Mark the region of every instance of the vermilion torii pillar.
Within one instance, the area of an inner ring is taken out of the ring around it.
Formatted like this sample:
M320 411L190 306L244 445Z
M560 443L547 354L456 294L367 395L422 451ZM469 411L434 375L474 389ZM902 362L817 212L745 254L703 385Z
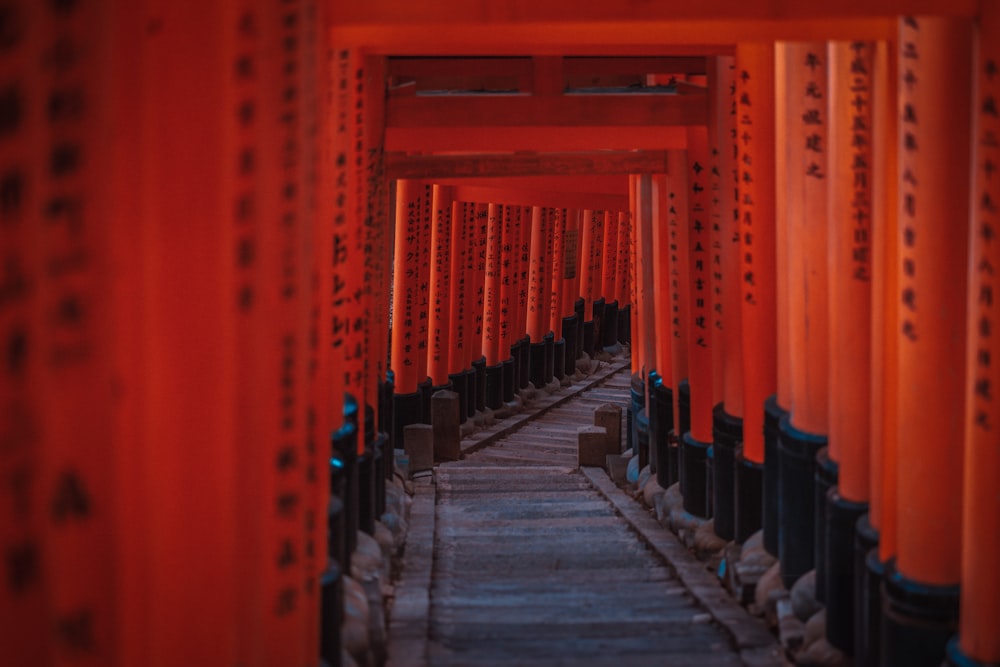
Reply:
M561 381L566 375L565 353L566 343L563 333L563 309L564 299L566 254L565 250L566 232L566 209L550 209L550 218L552 245L551 260L552 270L549 278L550 288L549 321L549 328L553 335L552 370L553 377Z
M969 283L967 325L964 489L962 509L962 575L959 637L948 646L949 662L953 665L984 665L1000 663L1000 637L996 630L1000 612L1000 577L995 556L1000 538L996 530L1000 523L1000 452L997 435L1000 424L1000 402L996 393L1000 385L1000 347L993 335L993 328L1000 319L1000 307L995 298L1000 267L1000 247L994 239L1000 219L997 209L987 204L1000 201L1000 181L994 172L1000 161L1000 147L995 139L1000 136L1000 116L996 111L996 101L1000 96L1000 10L993 4L986 6L976 36L973 163L974 173L972 193L974 215L970 231Z
M630 342L630 275L628 270L630 249L629 241L634 218L631 211L625 211L619 222L617 246L618 253L616 287L619 312L619 319L618 330L620 343L625 344Z
M475 378L475 400L470 402L469 416L473 418L475 411L484 411L486 407L486 362L483 346L485 331L486 294L485 289L487 262L487 249L489 238L489 205L485 203L477 203L475 207L474 247L476 279L472 286L474 306L470 314L474 324L473 333L473 342L469 348L470 362Z
M502 302L501 297L502 284L506 274L504 269L502 229L503 207L490 203L487 209L487 234L483 342L482 349L486 365L486 407L494 410L500 408L503 402L503 360L501 353Z
M518 377L517 389L526 389L530 381L530 349L531 339L527 329L530 286L530 254L532 227L532 206L517 206L519 212L517 232L519 240L518 267L518 284L516 302L516 334L519 338L517 343Z
M502 211L500 313L500 349L499 354L503 368L502 394L504 402L513 401L518 377L513 346L515 341L517 288L519 280L519 237L517 231L517 218L520 208L504 205Z
M777 553L776 454L771 448L765 453L765 420L776 436L776 415L770 398L776 389L776 312L775 139L775 110L774 45L770 43L741 43L737 45L736 62L737 110L736 129L739 211L742 354L743 362L743 454L750 461L764 463L764 546L773 553Z
M664 287L670 285L672 269L669 226L671 201L669 195L667 175L655 173L652 177L652 209L653 221L651 239L652 252L657 259L653 264L653 283L659 287L654 292L654 308L653 325L656 332L654 343L654 357L650 363L652 367L649 377L653 378L649 391L652 405L651 448L655 453L658 483L665 489L678 481L678 461L676 437L674 404L677 385L673 368L672 346L676 344L671 323L672 307L671 300L672 290Z
M827 160L827 67L825 43L783 43L785 72L777 75L786 77L787 125L795 130L789 137L785 181L787 195L786 241L789 254L789 274L778 278L788 281L788 291L792 386L790 415L780 423L779 467L779 518L781 523L779 550L783 580L788 587L815 565L815 524L817 453L825 446L828 420L828 325L826 239L828 165Z
M872 270L871 261L873 198L873 95L885 93L874 89L874 43L831 42L828 46L829 70L829 207L828 234L829 256L830 345L829 444L832 456L839 464L838 483L827 495L825 554L817 554L826 564L827 637L831 644L850 655L854 649L855 523L867 512L870 482L869 471Z
M685 508L690 512L692 507L699 509L697 516L706 517L707 511L687 486L690 482L685 480L685 467L683 437L690 431L691 413L689 385L687 380L690 368L689 327L691 320L689 277L690 185L688 157L686 151L669 151L668 156L666 227L669 243L669 272L671 355L672 384L674 399L673 417L674 429L674 440L677 444L677 476L682 494L687 490L685 497Z
M895 327L899 343L898 426L900 449L896 464L898 514L896 556L887 566L883 587L882 664L937 665L944 658L946 641L956 628L961 567L962 448L942 446L937 437L961 438L965 427L965 382L961 370L966 364L966 286L968 281L969 175L971 137L966 122L971 116L973 23L966 19L906 17L899 20L898 57L899 77L899 251L899 309ZM976 193L973 199L978 222L996 209L988 190ZM978 324L989 335L990 322Z
M548 221L548 209L536 206L531 208L531 235L527 322L527 331L530 337L530 380L538 390L546 384L544 379L545 337L548 333L550 296L550 282L547 275L550 258L547 254Z
M430 238L431 246L431 262L429 300L429 323L427 356L428 372L433 384L433 390L450 389L449 370L450 347L452 338L451 319L451 250L454 200L451 187L434 184L432 198L433 227Z
M591 357L595 357L597 330L600 320L596 315L603 306L596 294L601 290L601 266L604 212L595 210L584 210L582 214L581 277L581 295L584 301L582 322L583 332L583 351Z
M739 445L743 439L741 300L739 264L739 223L735 126L736 74L734 58L718 56L709 60L709 141L711 156L711 176L709 180L711 199L712 278L713 388L722 400L713 407L713 457L714 463L713 498L714 528L717 536L742 542L761 527L762 466L760 461L753 461L739 454Z
M618 228L625 213L617 211L607 211L605 215L603 234L602 272L602 287L601 291L604 302L604 312L602 318L602 331L600 340L595 342L595 347L600 349L607 348L612 348L617 344L618 336L618 309L617 292L615 283L618 276L617 266L618 256L617 248L618 236Z
M561 309L563 338L565 342L564 361L566 376L576 375L576 362L580 355L580 329L581 323L576 313L576 304L580 289L580 211L576 209L565 209L564 214L565 224L564 241L562 304Z
M468 285L475 277L468 270L470 250L470 228L474 220L474 207L471 203L455 201L452 206L452 217L449 260L451 266L449 281L448 298L450 335L448 346L448 382L458 395L460 424L467 420L468 374L467 362L470 355L467 348L470 344L468 313L472 309L468 299Z

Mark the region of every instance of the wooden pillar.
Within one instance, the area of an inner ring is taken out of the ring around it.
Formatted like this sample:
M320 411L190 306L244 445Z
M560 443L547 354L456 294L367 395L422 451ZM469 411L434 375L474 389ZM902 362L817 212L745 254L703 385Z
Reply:
M994 237L1000 218L997 211L987 206L987 202L1000 202L1000 178L995 172L1000 162L1000 116L995 105L1000 95L1000 42L1000 13L995 5L988 5L985 9L976 34L973 165L973 217L969 232L970 242L965 393L965 451L962 516L961 620L958 641L949 645L949 664L970 663L983 665L1000 663L1000 638L995 630L1000 619L1000 583L995 558L1000 538L996 530L1000 523L1000 498L996 492L1000 481L1000 450L997 446L996 429L1000 429L1000 404L996 393L1000 383L1000 348L992 334L992 326L1000 320L1000 308L994 300L997 284L996 270L1000 265L1000 249Z
M670 319L672 384L674 391L674 416L676 440L680 443L685 433L690 430L690 397L688 381L689 367L689 325L690 301L687 280L689 265L688 241L689 237L689 183L686 151L671 151L668 155L667 205L667 218L666 222L670 252L669 264ZM678 477L682 477L679 466Z
M955 193L969 193L970 135L967 123L971 113L972 25L970 20L906 17L899 20L898 63L901 84L899 90L899 155L901 175L899 190L899 306L896 327L899 344L898 397L900 454L896 460L898 525L896 558L887 567L884 585L882 660L890 664L937 664L944 657L945 642L956 628L961 560L962 447L943 446L934 436L961 438L964 431L965 386L961 372L944 373L940 370L964 368L965 351L969 200ZM988 192L974 193L976 217L991 213L994 206Z
M584 312L583 319L584 337L583 350L592 358L595 353L595 342L597 322L594 318L597 311L598 293L601 288L601 258L603 254L602 234L604 215L603 211L583 210L583 222L581 256L582 267L581 274L581 295L584 300Z
M486 280L487 251L489 232L489 204L478 202L475 206L475 255L474 260L476 277L472 289L474 305L470 314L473 322L473 340L469 349L470 359L469 363L475 374L475 401L470 407L470 416L473 416L475 411L484 411L486 407L486 360L483 348L485 334L486 298L485 284Z
M503 385L502 363L507 355L501 355L502 329L504 325L501 294L504 280L508 278L504 265L503 222L504 208L490 202L487 212L486 266L485 279L483 343L482 350L486 365L486 408L497 409L502 405Z
M451 298L450 288L451 272L453 208L454 200L451 188L434 184L432 198L433 226L431 236L431 255L432 261L430 275L428 353L428 372L435 388L443 388L448 386L449 358L452 335L450 318Z
M658 333L654 338L654 354L649 363L650 371L655 371L656 377L650 391L654 397L656 413L652 445L656 453L657 479L665 489L679 480L678 466L675 400L677 395L677 378L674 372L672 348L677 344L672 323L672 261L676 253L671 251L670 224L677 210L669 196L668 175L655 173L651 178L652 186L652 213L651 248L653 256L654 312L651 317L654 331Z
M448 383L458 395L460 423L464 423L467 419L468 378L465 372L468 356L468 314L470 304L467 300L468 284L472 278L468 270L470 238L470 223L474 216L473 206L467 202L452 201L451 210L450 251L447 260L450 266L448 279L449 283L447 300L443 306L449 310L448 321L449 333L447 350L448 364Z
M609 211L605 213L604 230L604 244L602 262L602 296L605 302L602 320L602 331L601 338L597 343L598 348L614 348L618 340L618 317L619 307L616 288L618 253L617 249L618 235L618 229L623 213L619 211Z
M777 382L776 272L775 183L775 102L774 45L770 43L739 43L737 47L737 163L739 183L741 314L743 346L743 454L750 461L764 463L764 546L772 553L777 553L777 460L772 447L765 455L765 423L771 432L771 440L776 442L777 418L774 401L767 401L775 391Z
M551 255L547 251L549 231L548 208L534 206L531 210L531 234L527 321L527 331L530 338L530 377L532 384L539 389L545 384L544 379L545 337L548 332L550 293L550 282L547 275Z
M632 211L624 211L619 221L617 248L618 253L616 286L617 294L616 299L619 305L619 342L624 344L630 342L630 318L631 314L630 295L630 275L628 270L630 253L630 247L629 240L634 219Z
M872 177L874 43L831 42L828 46L829 70L829 210L828 233L829 343L829 439L832 458L839 463L838 482L827 497L824 554L816 554L826 565L827 638L835 647L851 655L854 649L855 524L867 511L869 480L871 303L872 287L871 247L873 202Z
M575 307L579 293L580 217L579 211L575 209L564 209L563 216L565 220L563 270L562 304L561 308L563 337L566 345L564 356L565 375L571 376L576 374L576 361L581 353L579 344L581 323L577 317Z
M566 209L550 209L551 225L552 250L551 257L552 269L549 281L551 293L549 308L549 329L552 333L553 340L552 349L553 376L560 381L566 376L566 361L565 356L566 342L563 335L563 316L566 258L565 246L566 234Z
M642 345L641 338L641 332L638 325L638 315L637 298L638 294L637 275L638 248L637 243L640 218L642 214L641 201L638 196L640 175L629 174L629 183L630 213L632 223L629 230L630 234L628 242L629 249L628 274L630 310L629 326L631 339L630 360L633 377L637 374L641 377L642 367L640 362Z
M416 250L418 254L418 278L416 296L417 309L416 316L416 354L418 386L421 392L421 422L430 423L430 402L431 388L434 383L428 374L429 364L431 313L431 268L434 256L432 240L435 223L433 194L434 186L426 181L423 185L423 192L420 198L420 219L417 237Z

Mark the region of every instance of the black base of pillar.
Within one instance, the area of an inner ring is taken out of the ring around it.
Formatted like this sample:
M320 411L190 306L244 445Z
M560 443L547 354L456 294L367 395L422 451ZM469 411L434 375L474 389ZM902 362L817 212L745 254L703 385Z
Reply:
M776 396L772 395L765 401L764 430L764 446L765 450L764 463L763 498L763 543L766 551L776 558L779 553L779 482L780 472L778 446L780 420L789 414L777 404Z
M736 458L735 479L735 521L734 538L737 543L741 544L762 527L764 465L746 459L740 454Z
M662 377L653 386L653 394L655 398L654 408L657 413L656 419L657 425L654 447L656 451L657 465L657 479L660 486L665 489L677 481L677 474L676 465L671 465L670 451L677 449L671 445L671 433L674 427L673 406L673 393L670 387L664 385Z
M868 504L850 501L842 497L835 486L828 493L826 500L826 537L825 542L827 627L826 636L831 645L848 655L853 655L855 624L855 527L858 521L868 511Z
M503 403L503 399L504 379L503 374L504 366L502 362L493 366L486 366L485 371L485 407L494 410L499 409Z
M603 349L604 323L605 299L602 297L593 301L592 308L592 316L594 324L594 349L590 356L595 357L596 352Z
M815 473L817 452L827 444L826 437L800 431L791 425L789 417L784 416L779 423L779 520L780 524L779 541L779 556L782 579L786 587L790 588L798 578L815 567Z
M575 315L568 317L564 317L562 321L563 333L563 338L565 347L564 360L564 371L566 375L574 375L576 371L576 361L579 356L578 337L578 321Z
M638 372L633 372L630 378L630 413L632 417L630 433L633 455L638 453L637 416L640 410L644 408L645 402L645 385L644 380Z
M477 377L475 368L471 367L464 371L466 390L466 400L465 405L467 418L473 418L476 412L478 399L477 398Z
M501 386L503 402L513 402L515 393L517 381L517 365L515 357L512 357L502 362L502 379Z
M828 582L827 559L827 493L837 485L838 475L838 464L829 457L829 447L823 447L817 453L816 459L814 505L814 549L816 574L815 595L818 602L825 605L827 601Z
M677 419L677 428L680 434L688 433L691 427L691 408L690 385L687 379L679 381L678 392L679 390L678 407L680 414Z
M711 517L708 473L709 451L711 444L694 439L689 430L682 435L679 456L681 464L680 477L680 487L685 511L696 517L707 519Z
M387 380L379 382L378 391L378 398L379 416L378 431L393 434L393 406L394 384L394 374L390 369L387 373Z
M339 564L350 562L350 555L347 550L346 531L346 519L345 506L340 496L343 491L345 482L342 469L331 470L331 495L328 502L327 515L327 542L326 546L328 557L334 560Z
M620 307L618 313L618 341L622 344L630 344L631 339L630 336L631 332L630 327L631 322L630 318L631 310L631 306L627 304L624 308Z
M636 423L638 464L641 471L649 462L649 448L650 444L649 431L649 420L645 408L642 408L636 413L635 422Z
M429 377L418 384L418 388L421 398L420 423L431 424L431 399L433 392L433 382Z
M481 357L472 363L475 374L476 398L474 409L476 411L484 411L486 408L486 361L485 357Z
M676 427L668 433L667 464L670 474L669 480L671 485L680 482L681 471L680 436L676 433Z
M960 646L957 638L953 638L948 644L946 650L946 660L944 664L953 667L995 667L997 663L985 663L965 655Z
M404 427L413 424L422 423L422 393L419 391L414 393L393 395L393 443L394 447L402 449L404 445Z
M618 302L616 300L605 304L602 322L601 346L604 348L614 348L618 343L618 339L619 335L618 330Z
M448 376L452 391L458 394L459 416L460 423L464 423L468 420L467 409L468 394L467 383L468 377L464 371L459 373L449 374Z
M519 340L511 345L511 358L513 359L514 369L513 382L511 391L515 393L519 391L522 387L521 381L522 375L522 349L524 346L523 341Z
M332 438L333 450L331 460L331 486L336 482L337 495L343 504L344 558L340 562L345 571L349 571L351 560L356 544L356 535L359 524L359 481L357 469L357 430L356 421L357 405L345 397L345 424L334 433ZM348 411L352 416L348 417Z
M655 389L657 384L662 384L662 380L655 369L648 372L646 378L646 385L648 389L646 408L646 414L648 421L648 453L650 473L656 475L659 469L659 459L657 449L657 441L660 431L658 409L658 401Z
M543 337L544 352L543 359L543 368L542 379L544 384L547 385L553 381L554 375L554 334L550 332Z
M530 337L526 336L520 340L519 356L519 389L526 389L531 379L531 357L530 353L531 345Z
M530 380L532 385L537 389L544 387L545 383L544 379L545 343L542 341L530 344Z
M358 515L358 529L373 536L375 531L376 510L375 503L376 503L374 454L373 447L366 445L364 451L358 458L358 474L359 492Z
M561 338L557 341L553 342L553 375L555 379L562 380L566 377L566 351L567 347L565 338Z
M319 656L330 667L341 667L341 643L340 632L343 613L343 588L340 567L335 563L330 563L319 579L321 604Z
M886 665L904 665L916 667L938 667L945 658L947 644L958 628L959 599L959 586L936 586L924 584L905 577L895 567L895 560L891 559L887 565L883 583L881 662Z
M378 521L386 511L386 481L392 476L391 469L393 458L388 435L383 432L379 432L374 440L375 490L375 517ZM390 470L388 474L386 469Z
M866 513L855 524L854 559L855 577L854 581L855 619L853 652L855 665L859 667L879 667L881 608L881 582L884 572L884 565L878 558L879 533L871 526Z
M576 347L578 359L582 357L584 350L584 329L583 324L585 320L585 302L583 298L579 296L574 303L574 309L577 325L577 336Z
M596 353L595 348L595 324L593 320L589 321L584 321L583 326L583 336L582 351L587 354L590 358L594 358Z
M735 499L736 469L736 458L739 445L742 441L742 419L726 413L723 403L718 403L713 409L713 505L714 531L717 536L728 541L734 539L736 506Z

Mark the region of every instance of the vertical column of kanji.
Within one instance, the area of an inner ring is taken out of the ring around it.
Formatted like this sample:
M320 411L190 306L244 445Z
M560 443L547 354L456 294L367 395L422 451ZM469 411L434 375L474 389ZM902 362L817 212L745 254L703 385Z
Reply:
M637 314L638 308L635 304L637 296L636 273L637 232L640 210L637 196L639 179L639 175L629 174L629 206L631 222L628 243L629 250L628 267L629 300L631 305L629 321L631 369L633 373L633 380L641 370L639 360L641 341L641 333L638 329L637 322Z
M467 250L463 269L464 277L464 297L466 306L462 314L466 331L465 338L463 366L466 386L466 400L463 408L467 417L474 417L476 401L476 369L472 366L473 360L480 358L481 342L481 332L477 337L477 327L481 327L482 318L481 287L477 291L477 284L480 280L478 261L479 250L477 204L469 202L465 208L465 218L467 229Z
M775 159L775 106L774 43L739 43L736 54L737 76L736 130L739 203L741 329L743 342L743 454L749 461L764 462L764 543L769 552L777 554L777 456L771 447L765 454L765 423L776 439L777 404L769 398L776 390L776 316Z
M550 325L551 303L554 296L553 276L554 272L550 267L554 257L555 228L558 223L556 209L547 207L543 211L543 219L545 223L545 241L544 245L545 259L545 272L542 278L543 291L541 303L539 305L541 312L542 328L544 332L543 339L543 355L542 380L546 386L554 380L554 356L555 328Z
M486 411L486 359L483 347L485 339L486 315L486 295L487 251L489 240L489 204L478 202L475 206L475 253L474 258L476 278L472 288L474 306L471 313L474 325L473 334L473 343L469 349L471 366L475 379L475 401L470 406L470 417L474 416L475 411Z
M499 339L498 360L502 367L501 374L502 380L500 384L503 402L513 401L515 387L515 361L512 348L515 316L513 305L516 299L515 222L515 207L505 205L497 209L498 221L501 230L500 237L500 262Z
M689 368L688 324L690 312L687 279L689 267L688 256L689 211L688 198L689 191L687 158L685 150L676 150L668 153L667 208L666 224L668 237L669 259L669 316L671 344L670 348L673 392L674 396L674 441L680 449L683 435L690 430L690 398L688 378ZM677 477L684 489L683 468L679 448L676 454L678 462Z
M898 59L901 82L898 104L901 178L899 200L900 251L898 333L900 343L898 376L899 442L906 445L895 463L898 486L898 540L895 560L888 563L884 581L882 659L884 664L936 664L944 657L946 641L956 628L961 561L962 448L940 446L932 434L960 436L964 428L964 373L941 370L963 368L965 351L969 202L970 131L966 122L971 115L972 25L969 20L907 17L899 20ZM995 213L998 206L987 189L974 193L973 202L978 221ZM980 322L981 332L989 335L990 321ZM927 409L928 396L934 396L934 409Z
M565 343L564 358L565 376L574 376L576 372L576 361L579 355L579 319L576 314L575 306L579 293L579 219L579 211L575 209L563 209L562 214L565 224L563 247L563 269L561 275L556 277L563 279L561 313L561 329Z
M516 310L517 314L517 322L516 333L521 337L518 344L519 365L518 370L518 389L526 389L530 380L530 353L531 339L528 330L528 314L530 283L530 252L533 214L531 206L520 206L518 215L520 238L518 297Z
M275 259L274 234L263 231L265 225L275 225L279 214L272 184L282 176L275 159L275 137L279 131L269 120L275 117L275 90L280 88L273 55L272 44L278 41L273 27L274 13L266 3L244 0L233 20L237 21L236 49L230 71L235 80L238 158L225 165L234 184L233 203L237 251L234 261L237 281L238 315L237 357L246 361L237 366L236 435L245 469L237 479L237 501L243 510L237 517L237 536L240 555L235 565L241 583L237 611L237 653L241 663L263 665L270 650L270 595L274 593L275 581L271 539L275 532L271 499L276 495L270 450L273 445L279 404L276 382L270 380L278 371L280 348L276 347L271 331L278 304L267 284L273 278Z
M829 433L831 449L836 450L839 467L838 484L828 495L826 530L826 599L828 611L827 640L847 654L853 653L854 623L854 549L856 521L866 512L869 484L871 283L872 147L873 43L831 42L828 47L830 80L829 95L829 128L830 174L828 242L829 246L830 356Z
M531 235L528 306L527 317L527 330L530 337L530 380L537 389L544 385L544 338L548 322L547 318L549 297L546 275L549 258L546 254L546 242L548 221L547 209L535 206L531 210Z
M447 350L448 366L447 380L459 398L461 424L467 420L465 405L468 390L464 364L468 356L467 347L467 283L470 278L467 273L467 265L469 253L469 221L471 204L464 202L452 202L450 249L448 260L452 265L449 272L448 299L444 306L448 309L447 320L451 331Z
M154 305L146 311L147 361L143 400L145 412L142 446L150 452L146 473L148 505L145 523L150 547L145 581L151 625L147 641L148 665L231 664L236 660L235 624L217 621L235 618L236 472L239 468L235 445L235 351L240 292L235 275L238 219L233 221L236 192L232 166L240 159L238 115L255 111L238 103L232 76L238 24L235 2L205 4L152 0L147 5L143 57L147 81L156 81L144 89L143 123L144 171L142 175L143 223L148 227L144 298Z
M448 367L451 338L450 316L451 236L452 227L453 189L434 184L432 198L433 227L430 239L431 249L431 265L430 276L428 332L428 373L433 383L433 390L449 388Z
M651 250L654 257L653 268L654 302L653 327L656 334L654 338L654 356L650 363L651 369L648 376L651 380L649 391L652 408L651 448L655 456L658 482L663 488L667 488L678 480L677 461L677 449L674 445L674 399L676 386L674 377L672 352L671 297L670 283L671 257L669 229L671 201L669 195L667 175L655 173L652 177L652 211Z
M595 279L599 281L600 275L595 276L594 267L594 246L599 224L598 217L601 212L585 209L582 213L581 258L581 296L584 300L583 309L583 316L581 324L583 328L583 351L593 358L594 354L594 323L593 319Z
M421 422L430 423L430 403L433 381L428 374L428 352L430 345L430 281L432 260L433 256L431 242L434 224L433 205L433 185L425 182L422 186L423 191L420 197L419 224L417 235L418 273L416 304L416 353L418 387L421 394Z
M709 60L709 142L711 158L711 202L713 351L714 389L719 402L713 407L714 497L715 531L720 535L742 542L761 527L763 461L748 458L739 446L743 439L743 364L742 353L739 232L736 119L736 64L734 58L719 56Z
M492 410L499 409L503 401L503 356L501 356L502 328L503 327L501 294L506 273L503 258L503 240L502 236L504 208L491 202L488 206L487 219L486 271L485 282L485 315L482 350L485 357L486 369L486 407Z
M898 242L896 229L898 185L897 94L896 58L888 43L881 41L875 45L873 58L872 167L872 281L870 345L870 449L869 512L856 523L855 562L856 575L854 659L860 665L877 665L879 661L881 609L881 585L885 562L895 551L895 455L898 436L897 422L898 340L895 324L898 305ZM887 549L887 554L880 557L879 549Z
M420 263L418 238L420 233L423 183L411 180L399 180L396 187L394 271L394 279L392 313L392 345L391 366L395 381L393 437L397 447L403 443L403 430L407 425L421 422L421 398L418 386L419 381L417 357L419 353L417 316Z
M1000 523L1000 447L996 433L1000 425L1000 404L995 393L1000 384L1000 356L996 340L992 338L992 328L1000 319L1000 308L994 298L998 284L996 272L1000 264L1000 251L995 238L1000 215L982 204L986 198L993 203L1000 200L1000 118L997 102L1000 97L1000 8L992 4L985 7L976 36L973 171L972 206L980 205L973 215L970 231L971 254L968 264L969 281L967 326L964 490L962 533L961 606L959 638L949 643L949 664L972 664L983 665L1000 663L1000 639L996 630L1000 621L1000 580L993 555L997 553L1000 540L996 528Z
M592 342L585 341L585 347L588 353L592 357L596 356L597 351L601 349L601 342L603 334L603 325L604 309L606 301L602 293L602 277L604 246L604 226L606 215L606 211L593 211L591 220L593 239L591 244L590 289L591 309L585 313L593 319L593 333ZM584 336L589 336L586 331Z
M565 377L565 340L563 336L562 325L564 293L565 257L565 234L566 228L565 209L550 209L550 215L552 247L551 257L552 269L549 281L550 287L549 330L552 334L553 340L552 369L554 378L561 380Z
M618 313L619 309L616 285L618 254L617 250L618 236L618 228L622 214L618 210L605 212L602 265L602 285L601 294L605 301L602 323L603 331L600 339L596 344L599 349L612 347L616 345L618 338Z
M828 375L827 234L827 98L826 47L823 42L810 43L789 43L785 45L785 72L777 74L786 80L787 126L794 129L788 140L784 198L787 209L786 229L789 257L787 280L792 382L790 415L779 424L779 510L781 526L779 549L783 579L787 587L816 565L815 541L817 497L817 475L827 480L829 459L825 452L828 417ZM817 576L817 595L822 596L821 576Z

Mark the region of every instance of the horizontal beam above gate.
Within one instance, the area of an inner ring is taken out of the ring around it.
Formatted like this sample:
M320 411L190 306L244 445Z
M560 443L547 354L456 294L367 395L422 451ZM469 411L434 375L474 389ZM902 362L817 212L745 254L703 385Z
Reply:
M553 175L624 174L662 172L665 168L667 151L588 151L590 152L485 154L455 155L410 155L399 153L392 153L387 156L387 175L394 179L416 179Z

